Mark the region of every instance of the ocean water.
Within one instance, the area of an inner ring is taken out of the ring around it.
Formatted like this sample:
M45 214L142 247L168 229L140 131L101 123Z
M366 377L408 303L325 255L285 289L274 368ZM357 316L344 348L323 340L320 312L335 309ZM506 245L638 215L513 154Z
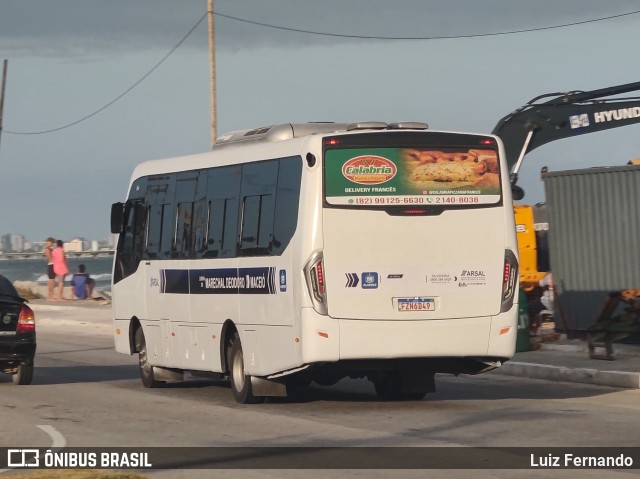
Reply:
M0 260L0 274L6 277L12 282L19 280L37 282L41 284L46 284L48 280L46 269L47 265L44 258L31 258L27 259L12 259ZM76 273L78 264L84 264L86 268L86 272L96 281L96 288L106 291L110 291L111 285L113 256L94 258L90 257L80 258L68 258L69 269L71 273Z

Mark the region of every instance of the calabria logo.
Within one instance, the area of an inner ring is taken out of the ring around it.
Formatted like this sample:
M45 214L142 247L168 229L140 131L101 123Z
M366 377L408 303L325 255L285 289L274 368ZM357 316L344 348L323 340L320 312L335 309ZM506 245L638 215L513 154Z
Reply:
M385 158L378 156L366 155L353 158L346 162L342 168L342 174L349 180L355 183L369 185L374 185L384 183L392 179L397 174L397 167L393 162Z

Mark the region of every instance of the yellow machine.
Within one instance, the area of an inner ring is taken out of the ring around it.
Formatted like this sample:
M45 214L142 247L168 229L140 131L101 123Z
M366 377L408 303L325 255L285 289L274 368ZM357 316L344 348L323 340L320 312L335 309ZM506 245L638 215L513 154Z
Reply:
M536 234L534 227L533 207L525 205L514 205L515 219L520 260L520 287L527 292L532 291L546 275L548 271L538 271L538 250Z

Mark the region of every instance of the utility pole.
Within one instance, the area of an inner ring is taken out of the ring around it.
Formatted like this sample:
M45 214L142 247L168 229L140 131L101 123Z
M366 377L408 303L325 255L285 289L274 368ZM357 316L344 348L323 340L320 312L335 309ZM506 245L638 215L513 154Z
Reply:
M216 98L216 73L215 50L214 16L214 0L208 0L208 22L209 44L209 48L210 60L209 64L210 76L210 87L211 91L210 96L211 132L211 144L214 145L217 137L217 121Z
M2 81L0 85L0 141L2 134L3 116L4 102L4 98L6 79L7 74L8 60L4 58L3 64Z

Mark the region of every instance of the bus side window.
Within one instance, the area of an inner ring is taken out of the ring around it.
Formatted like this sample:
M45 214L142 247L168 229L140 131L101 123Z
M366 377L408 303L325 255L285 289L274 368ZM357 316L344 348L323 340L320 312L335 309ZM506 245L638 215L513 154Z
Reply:
M242 175L242 194L241 231L238 256L249 256L270 255L273 243L273 229L274 223L275 201L279 163L278 159L244 165Z
M272 254L277 255L281 255L288 245L295 232L297 225L300 191L302 168L302 157L281 158L278 177L274 222L273 245Z
M225 212L227 209L227 199L213 199L208 202L207 215L208 213L208 230L206 238L206 245L204 255L204 257L218 257L221 252L223 244L224 229L225 223Z
M222 217L223 222L222 241L222 248L218 257L232 258L237 256L237 240L239 205L239 200L237 196L236 197L224 199L224 214Z
M162 234L160 238L160 243L159 258L167 259L171 257L173 242L173 232L175 221L175 207L173 203L162 204Z
M184 203L178 203L177 208L176 227L174 245L174 258L190 258L190 252L192 228L194 204L193 202L186 202Z
M257 247L260 253L270 255L273 243L274 216L275 208L275 183L272 188L273 194L261 195L260 200L260 209L258 227L258 238Z
M193 240L193 257L201 257L206 250L206 235L208 224L207 217L209 208L209 204L203 200L195 202L194 209L194 218L192 238Z
M258 242L260 211L261 196L248 196L243 198L242 219L240 245L240 250L254 249L257 248Z
M147 227L148 233L148 237L146 243L145 259L161 259L170 258L173 238L173 231L175 222L174 217L174 203L176 174L164 174L154 176L148 177L146 190L144 201L149 207L149 223Z
M238 165L214 168L208 173L207 184L207 197L209 222L206 243L205 257L231 258L236 256L236 249L239 206L240 184L242 168Z
M206 198L207 192L207 186L208 176L205 171L199 171L195 194L195 198L191 237L192 241L191 248L191 258L198 258L202 256L206 249L206 238L208 223L208 203Z
M273 236L274 195L257 195L244 197L243 204L240 246L240 255L247 256L266 255L270 256Z
M161 241L163 229L163 221L164 205L160 204L161 205L151 205L149 208L149 213L148 236L146 248L147 253L145 257L149 259L156 259L160 251Z
M175 196L176 208L176 212L172 254L172 258L182 258L186 259L191 257L194 205L197 183L199 172L195 171L177 173L176 182L176 192Z
M144 256L144 252L147 240L148 233L147 228L148 222L149 208L145 205L139 203L135 205L134 240L134 247L133 251L135 266L137 269L137 266Z
M148 214L149 210L147 206L138 202L134 203L128 203L125 208L125 216L126 224L124 232L121 236L118 248L116 265L114 279L114 284L134 273L144 256L147 237Z

